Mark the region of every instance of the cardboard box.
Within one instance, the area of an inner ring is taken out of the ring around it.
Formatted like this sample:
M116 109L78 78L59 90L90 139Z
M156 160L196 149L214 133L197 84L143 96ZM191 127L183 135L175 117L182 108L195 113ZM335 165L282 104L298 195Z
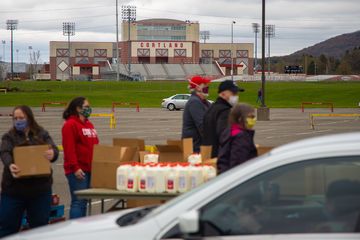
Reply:
M106 146L102 145L95 145L92 165L91 188L99 188L116 189L116 175L117 169L121 163L134 162L134 156L137 152L137 148L133 147Z
M157 148L159 152L159 162L185 162L184 157L183 151L182 150L179 146L173 145L156 145Z
M212 150L212 146L200 146L200 152L202 159L203 164L206 161L211 159Z
M41 176L49 176L51 173L51 165L49 160L44 156L45 152L49 149L49 145L34 145L32 146L23 146L14 148L14 162L21 170L19 174L18 173L19 178Z
M135 161L139 162L140 160L140 156L139 152L141 151L145 151L145 141L142 139L123 138L114 138L113 140L113 144L114 146L125 147L132 147L137 148L137 152L135 153L133 161Z
M170 146L175 146L179 147L182 153L183 157L183 161L187 162L188 161L188 157L192 154L193 154L193 142L192 138L184 138L186 139L178 140L167 140L167 145ZM158 151L160 152L159 148Z

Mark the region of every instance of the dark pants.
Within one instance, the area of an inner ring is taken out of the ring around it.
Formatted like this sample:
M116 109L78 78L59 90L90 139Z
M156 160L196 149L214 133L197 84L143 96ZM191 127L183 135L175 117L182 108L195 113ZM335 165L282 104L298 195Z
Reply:
M75 191L80 190L88 189L90 187L90 183L91 175L89 172L85 172L85 180L78 180L74 174L70 174L66 175L69 185L71 196L70 217L70 219L74 219L87 216L86 215L87 205L87 200L83 199L78 199L78 198L74 193Z
M12 196L4 194L1 194L0 211L0 238L16 233L20 230L21 225L23 216L26 210L27 218L30 228L34 228L42 226L47 225L49 220L51 207L52 197L51 192L31 197L24 197Z

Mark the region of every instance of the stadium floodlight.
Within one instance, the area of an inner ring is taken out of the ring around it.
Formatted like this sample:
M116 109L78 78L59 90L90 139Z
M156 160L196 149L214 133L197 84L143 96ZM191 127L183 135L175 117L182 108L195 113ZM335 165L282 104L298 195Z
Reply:
M234 32L233 27L234 29L234 24L236 24L236 22L234 21L232 21L231 26L231 80L234 81L234 69L233 54L234 49L233 47L234 39L233 41L234 36Z
M255 57L254 55L255 61L255 70L257 70L257 64L258 66L257 57L257 48L258 48L257 44L258 34L260 31L260 24L258 23L252 23L253 33L254 31L255 37Z
M128 72L130 78L131 76L131 41L130 26L131 22L137 21L136 20L136 6L128 5L123 5L122 8L122 17L123 21L127 21L128 23Z
M205 41L210 39L210 31L200 31L200 39L204 41L205 44L207 42Z
M72 73L71 56L71 48L70 37L75 35L75 23L73 22L63 22L63 35L68 37L68 61L69 75L69 79L72 80Z
M6 29L11 31L11 77L12 81L14 77L13 61L14 63L13 58L13 31L16 30L17 30L18 22L18 20L7 20L6 23L7 27L8 28Z
M270 39L275 37L275 25L266 25L265 28L265 34L268 39L268 74L270 75L271 68L270 63L271 65L271 58L270 53L271 55L270 46Z

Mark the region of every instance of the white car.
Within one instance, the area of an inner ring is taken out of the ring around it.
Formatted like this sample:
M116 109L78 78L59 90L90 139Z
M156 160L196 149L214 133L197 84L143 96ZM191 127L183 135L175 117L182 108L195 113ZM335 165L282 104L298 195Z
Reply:
M163 99L162 102L162 108L166 108L170 111L179 110L184 109L187 102L191 96L191 94L177 94L167 98Z
M225 173L197 188L176 198L158 208L138 208L70 221L25 232L14 236L8 239L48 239L77 240L81 239L92 240L104 239L109 240L171 239L185 237L186 239L233 240L283 240L287 239L306 240L335 239L339 240L360 239L360 133L352 133L319 137L290 144L274 149L270 153L249 161Z

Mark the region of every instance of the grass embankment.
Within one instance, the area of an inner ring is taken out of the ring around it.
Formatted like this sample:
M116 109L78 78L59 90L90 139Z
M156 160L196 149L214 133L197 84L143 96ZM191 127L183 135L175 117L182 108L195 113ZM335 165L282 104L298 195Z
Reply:
M0 83L0 87L18 88L20 92L9 92L6 94L0 92L0 106L15 106L21 104L39 107L42 102L70 101L74 96L86 96L94 107L111 107L112 101L121 102L139 102L141 107L159 107L162 99L178 93L187 93L187 82L181 82L92 82L35 82L25 81L23 82ZM316 83L294 82L271 83L267 83L266 93L267 105L273 108L288 108L299 107L301 102L333 102L336 107L357 107L360 100L360 82L322 82ZM257 96L257 92L260 87L260 83L240 83L238 84L247 90L240 95L240 101L249 103L255 105ZM216 99L218 83L211 84L210 95L210 100Z

